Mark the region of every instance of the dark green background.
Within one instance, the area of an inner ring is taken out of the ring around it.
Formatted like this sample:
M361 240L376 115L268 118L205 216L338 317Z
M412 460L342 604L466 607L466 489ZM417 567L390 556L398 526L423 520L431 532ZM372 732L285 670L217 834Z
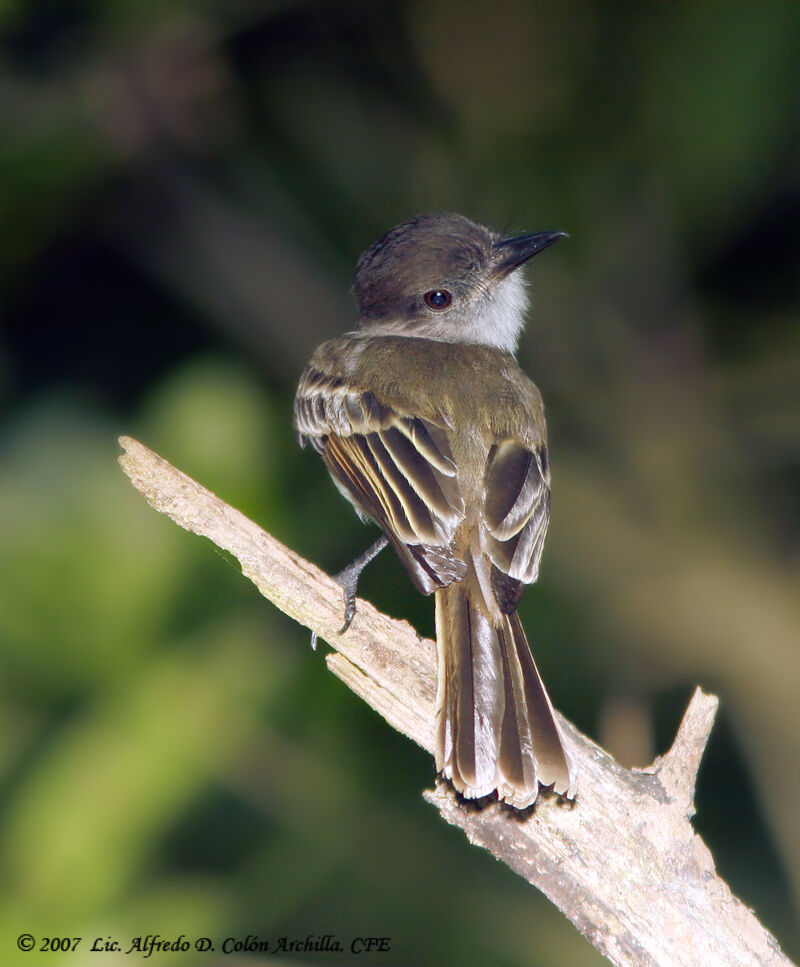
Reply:
M349 284L357 254L392 224L419 212L449 208L507 230L565 229L572 236L531 265L534 307L519 359L544 392L551 429L554 511L539 584L520 609L556 705L630 765L666 750L696 682L721 695L721 714L699 777L697 822L724 876L795 958L800 954L800 708L798 286L800 7L796 3L358 2L4 2L0 16L0 782L0 961L33 964L39 958L16 953L15 936L256 935L389 935L392 951L372 958L297 956L291 962L402 965L592 965L602 960L538 893L442 823L419 793L433 782L432 762L349 693L308 648L308 634L267 604L216 549L152 513L116 467L118 433L135 435L311 559L335 571L373 539L330 485L320 461L294 445L290 402L299 372L316 344L350 326ZM363 595L430 634L433 603L415 594L396 561L385 555L364 578ZM81 951L68 964L117 962ZM170 955L169 963L202 963L191 955Z

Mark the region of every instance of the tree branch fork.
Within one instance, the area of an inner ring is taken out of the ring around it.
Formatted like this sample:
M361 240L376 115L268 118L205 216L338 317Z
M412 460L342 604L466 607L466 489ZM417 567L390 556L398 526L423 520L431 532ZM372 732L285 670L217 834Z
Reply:
M697 772L714 721L718 698L695 690L671 749L645 770L626 770L561 716L560 727L579 773L578 798L570 805L552 795L542 795L533 809L521 814L496 802L483 807L462 800L444 780L423 795L449 823L463 828L470 842L483 847L542 891L611 962L622 967L792 966L773 938L716 873L711 853L690 825ZM120 465L150 505L185 529L207 538L239 559L243 572L273 604L331 644L327 667L390 723L433 755L436 686L434 642L421 638L407 622L391 619L361 599L351 628L341 636L342 588L332 578L281 544L257 525L136 440L122 436Z

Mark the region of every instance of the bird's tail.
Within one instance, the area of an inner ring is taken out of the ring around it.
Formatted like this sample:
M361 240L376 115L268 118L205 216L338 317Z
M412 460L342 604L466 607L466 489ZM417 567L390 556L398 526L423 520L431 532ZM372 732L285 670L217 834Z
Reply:
M534 661L517 613L504 614L488 606L472 564L463 580L436 591L435 601L438 666L436 766L464 797L479 798L497 791L499 798L520 809L535 802L539 785L552 786L557 793L574 797L576 780L555 720L554 711Z

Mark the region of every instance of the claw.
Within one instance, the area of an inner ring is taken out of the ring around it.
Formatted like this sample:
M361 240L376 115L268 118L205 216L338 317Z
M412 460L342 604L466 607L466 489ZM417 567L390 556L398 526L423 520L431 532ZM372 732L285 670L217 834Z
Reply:
M353 573L353 564L336 575L336 580L342 584L343 590L344 614L344 622L338 634L343 635L349 628L355 615L356 609L356 594L358 578L364 565Z
M355 616L356 610L356 596L358 581L361 573L368 564L373 560L388 543L388 539L384 535L370 546L367 550L333 577L343 587L344 623L337 634L342 635L348 630ZM310 643L312 650L316 650L318 638L317 632L312 631Z
M356 596L358 581L361 573L364 569L380 552L388 544L388 539L384 535L370 546L367 550L334 576L335 580L342 585L343 591L344 615L344 622L337 635L343 635L349 628L355 616L356 610ZM318 635L312 631L311 638L311 648L316 651Z
M388 544L388 538L383 535L364 552L352 562L333 577L343 586L344 616L344 624L337 634L342 635L349 629L356 612L356 596L358 581L363 570L380 552Z

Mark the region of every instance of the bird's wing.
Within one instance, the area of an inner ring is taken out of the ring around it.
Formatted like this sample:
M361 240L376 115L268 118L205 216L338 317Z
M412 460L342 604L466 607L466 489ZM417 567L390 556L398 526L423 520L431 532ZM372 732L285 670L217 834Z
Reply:
M529 446L515 439L508 439L491 447L487 460L484 480L485 490L483 544L492 564L492 583L501 609L507 613L514 610L525 586L537 580L539 566L550 513L550 476L546 444Z
M302 443L310 443L322 456L335 482L361 513L378 523L396 548L418 588L426 594L462 578L467 568L453 547L455 531L464 517L464 503L459 491L456 465L449 445L447 426L401 411L379 400L373 392L353 390L340 380L309 367L301 380L295 403L295 425Z

